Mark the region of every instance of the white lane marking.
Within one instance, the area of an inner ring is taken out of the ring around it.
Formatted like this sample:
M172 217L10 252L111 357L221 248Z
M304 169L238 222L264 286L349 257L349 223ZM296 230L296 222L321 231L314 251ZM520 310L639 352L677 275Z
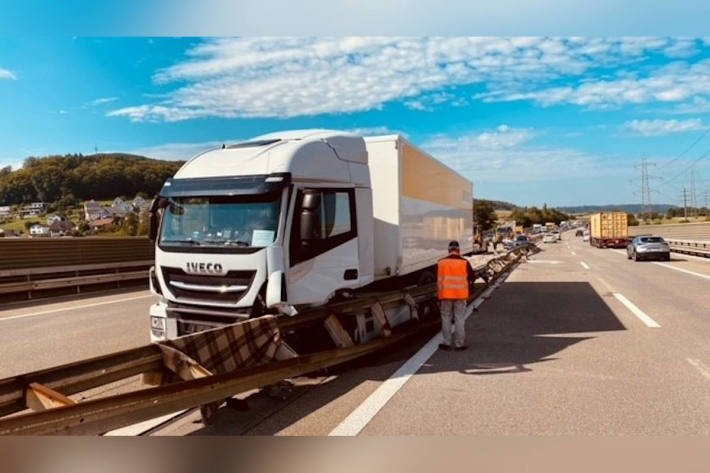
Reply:
M702 278L710 280L710 275L707 275L681 268L664 263L655 262L653 263L657 265L666 268L689 274Z
M572 251L571 250L571 254L575 256L576 256L576 252Z
M651 328L660 328L661 326L656 321L646 314L634 304L624 296L617 292L613 292L614 297L618 300L648 327Z
M126 298L81 305L77 306L73 306L49 310L31 313L5 317L0 317L0 321L4 321L29 317L54 313L74 310L98 306L108 304L131 301L151 297L156 297L149 293L148 295L138 296L130 298Z
M393 374L386 380L366 399L337 426L330 432L328 436L354 436L359 434L362 430L377 414L397 392L437 350L439 345L443 340L440 332L433 337L414 355L408 360ZM474 308L478 307L491 291L499 286L508 276L509 272L498 279L495 284L470 304L467 308L466 319L470 316Z
M704 376L706 379L710 380L710 369L706 366L699 360L698 359L686 358L686 361L698 370L702 376Z
M590 267L587 263L583 262L580 263L583 268L589 270L590 268Z

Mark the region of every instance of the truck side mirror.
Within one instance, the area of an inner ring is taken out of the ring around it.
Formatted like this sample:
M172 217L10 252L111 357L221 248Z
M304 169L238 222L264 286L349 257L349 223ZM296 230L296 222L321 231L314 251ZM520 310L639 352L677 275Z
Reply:
M314 232L317 222L317 218L318 214L312 210L304 207L300 215L300 240L302 246L307 246L314 238Z
M149 221L148 236L151 241L155 242L157 235L159 227L160 221L159 209L164 209L167 205L168 202L166 198L156 197L152 202L149 211Z
M303 209L314 210L320 207L321 193L317 191L307 190L304 192L301 206Z

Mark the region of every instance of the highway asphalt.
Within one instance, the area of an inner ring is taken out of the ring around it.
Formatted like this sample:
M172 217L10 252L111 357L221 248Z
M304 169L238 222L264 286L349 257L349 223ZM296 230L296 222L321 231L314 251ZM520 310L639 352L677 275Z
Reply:
M249 410L220 409L213 425L203 426L194 412L154 432L161 435L240 434L285 435L328 435L355 412L364 412L362 435L520 434L529 435L582 434L643 434L710 433L710 261L676 254L670 263L628 261L622 251L596 249L567 233L560 243L541 245L544 250L519 266L467 322L469 350L462 352L434 352L406 381L393 388L389 378L428 341L428 337L341 369L295 379L285 401L257 391L240 395L247 403ZM146 314L151 300L147 291L141 291L0 310L0 377L6 376L147 343Z

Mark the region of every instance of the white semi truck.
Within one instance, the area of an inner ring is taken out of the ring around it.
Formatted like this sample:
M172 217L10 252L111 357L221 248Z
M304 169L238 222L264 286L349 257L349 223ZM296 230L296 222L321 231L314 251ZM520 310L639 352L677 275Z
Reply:
M151 207L151 238L156 242L155 265L150 274L150 286L158 301L150 307L152 340L163 340L266 313L295 315L301 307L322 305L337 296L385 284L413 284L432 281L432 266L447 253L447 241L459 240L463 254L472 251L472 183L397 135L366 137L325 129L272 133L252 140L207 151L188 161L164 186Z

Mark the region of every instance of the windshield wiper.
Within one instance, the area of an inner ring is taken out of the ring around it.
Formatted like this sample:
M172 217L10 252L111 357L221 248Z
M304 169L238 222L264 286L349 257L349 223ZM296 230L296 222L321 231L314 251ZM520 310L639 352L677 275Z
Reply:
M251 245L248 242L240 240L227 240L223 242L225 246L229 245L233 245L247 247Z
M248 242L240 240L204 240L204 243L213 244L221 244L225 246L234 245L238 246L247 247L251 245Z
M163 243L174 243L192 245L196 246L200 246L201 244L199 241L191 239L185 239L181 240L177 239L172 239L170 240L163 240Z

